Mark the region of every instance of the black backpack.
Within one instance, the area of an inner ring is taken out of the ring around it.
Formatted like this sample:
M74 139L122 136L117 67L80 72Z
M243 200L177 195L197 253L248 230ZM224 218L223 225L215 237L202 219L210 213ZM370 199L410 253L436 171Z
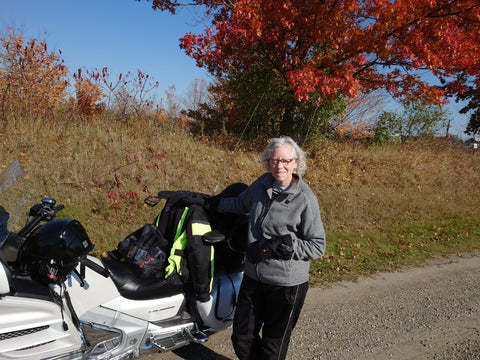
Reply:
M165 264L168 257L167 253L169 244L155 224L147 224L129 235L118 244L118 253L121 257L121 261L126 262L135 274L141 278L163 278L165 275Z

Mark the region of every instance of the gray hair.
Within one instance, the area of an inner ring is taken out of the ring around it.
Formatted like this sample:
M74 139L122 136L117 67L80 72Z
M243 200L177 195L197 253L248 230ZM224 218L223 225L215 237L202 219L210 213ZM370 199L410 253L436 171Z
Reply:
M261 160L264 167L267 171L271 171L270 162L271 155L274 148L282 146L287 144L291 146L293 154L291 155L297 160L297 164L293 171L294 174L302 176L305 172L307 167L306 162L306 154L300 147L291 137L287 136L282 136L270 139L266 148L261 155Z

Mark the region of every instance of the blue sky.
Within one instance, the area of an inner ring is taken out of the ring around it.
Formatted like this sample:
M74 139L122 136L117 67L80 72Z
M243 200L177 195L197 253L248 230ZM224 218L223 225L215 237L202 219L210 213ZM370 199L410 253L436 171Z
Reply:
M129 0L0 0L0 33L4 34L8 27L22 30L27 38L45 38L50 50L61 50L66 65L72 74L79 68L85 68L89 70L108 68L112 75L130 72L136 73L137 69L149 75L160 84L157 99L165 98L165 90L174 85L176 89L175 95L182 96L195 79L209 79L207 72L197 67L194 60L187 56L179 47L179 38L189 32L202 33L207 23L201 21L201 14L197 14L193 7L181 8L175 15L165 12L155 11L150 7L152 2ZM462 105L452 102L448 107L453 120L451 134L462 136L468 122L467 116L458 113Z
M151 2L130 0L0 0L0 31L4 34L8 27L24 30L26 38L45 38L50 50L61 50L64 61L72 74L80 67L92 70L107 67L112 75L130 72L136 73L137 69L151 76L160 83L161 97L170 85L175 85L177 94L183 93L196 78L209 78L205 70L197 68L194 60L187 56L179 47L179 38L189 32L200 33L206 26L199 22L200 17L192 7L179 10L175 16L165 12L155 11L151 8Z

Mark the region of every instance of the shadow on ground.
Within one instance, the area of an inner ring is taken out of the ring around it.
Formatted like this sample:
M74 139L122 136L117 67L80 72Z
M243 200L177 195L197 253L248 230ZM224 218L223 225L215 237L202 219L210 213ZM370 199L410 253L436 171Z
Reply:
M182 347L173 351L173 353L183 359L188 360L231 360L231 359L215 352L202 344L192 343L192 344Z

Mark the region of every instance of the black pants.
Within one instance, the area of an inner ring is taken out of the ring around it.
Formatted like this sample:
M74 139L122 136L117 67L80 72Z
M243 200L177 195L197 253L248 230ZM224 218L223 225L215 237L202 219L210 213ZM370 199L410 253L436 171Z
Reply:
M308 290L308 282L298 285L289 287L259 283L245 275L240 289L237 307L233 324L232 342L236 354L240 360L278 360L285 359L292 331L296 324ZM260 329L262 333L260 338Z

